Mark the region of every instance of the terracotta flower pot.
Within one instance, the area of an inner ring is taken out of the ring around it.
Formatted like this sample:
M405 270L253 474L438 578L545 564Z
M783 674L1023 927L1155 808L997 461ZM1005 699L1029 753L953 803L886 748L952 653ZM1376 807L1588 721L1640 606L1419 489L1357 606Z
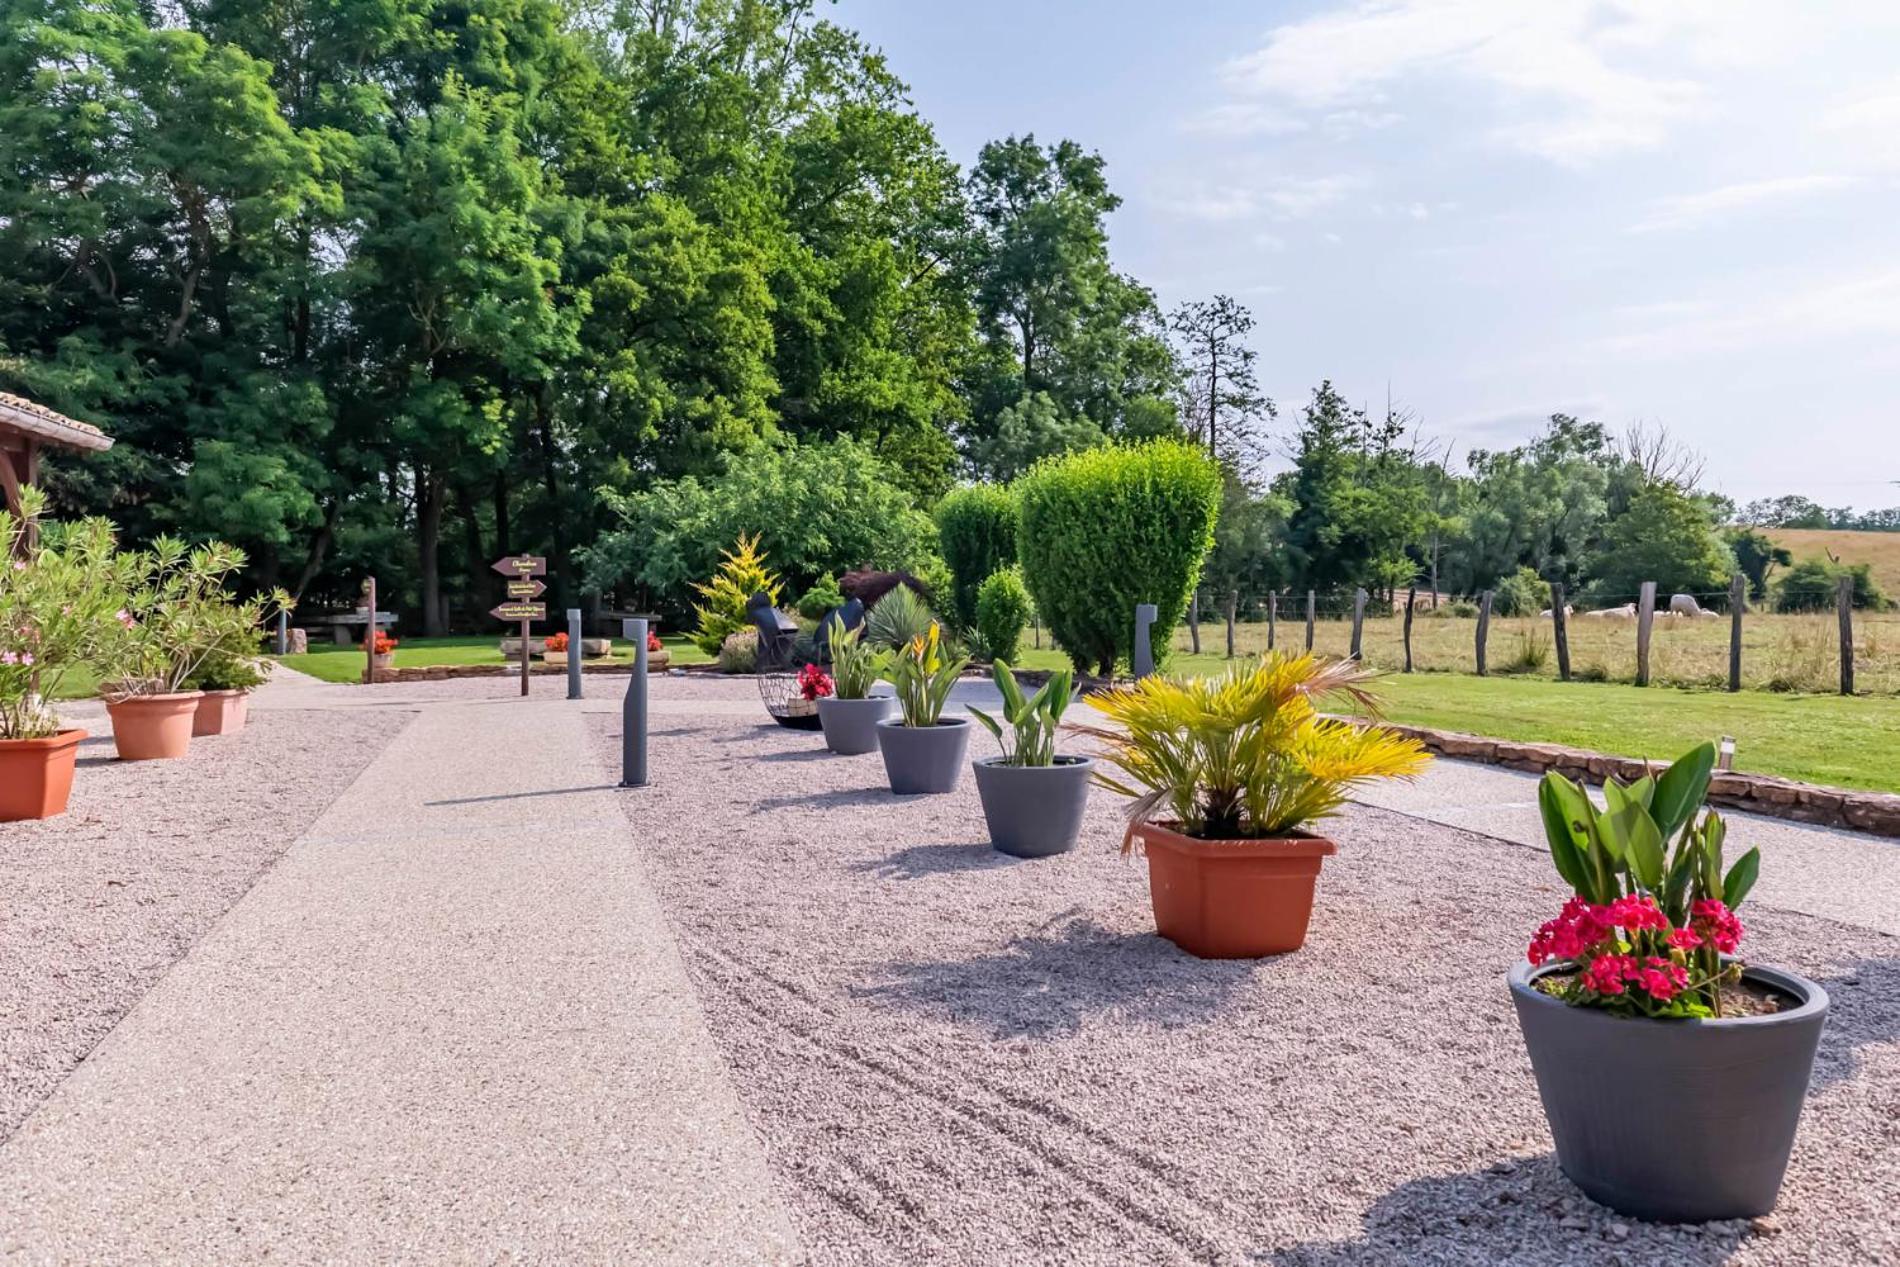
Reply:
M649 651L647 663L649 673L665 671L670 664L670 651L665 649L655 652Z
M193 736L207 736L239 733L247 722L249 693L241 690L208 690L203 693L197 704L192 732Z
M565 667L568 661L568 653L564 650L548 650L543 653L544 662L551 667Z
M1305 939L1322 859L1338 851L1334 841L1306 835L1267 839L1205 840L1186 836L1161 823L1149 822L1129 829L1147 856L1157 931L1188 953L1203 958L1255 958L1298 950Z
M53 817L66 811L74 776L77 744L88 735L83 729L67 729L45 738L0 740L0 821L15 821Z
M123 760L176 759L187 755L194 728L200 692L194 691L131 697L107 704L119 757Z
M390 670L394 667L394 651L385 653L373 653L372 659L375 669L379 672Z

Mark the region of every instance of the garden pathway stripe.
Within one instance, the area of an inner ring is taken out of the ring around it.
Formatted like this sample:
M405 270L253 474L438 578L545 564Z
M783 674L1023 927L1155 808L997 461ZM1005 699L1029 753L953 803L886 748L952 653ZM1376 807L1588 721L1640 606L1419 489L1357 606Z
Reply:
M1748 900L1889 934L1900 935L1900 841L1749 813L1722 811L1730 827L1725 851L1731 861L1755 845L1763 852L1760 880ZM1354 798L1361 803L1539 849L1547 847L1536 799L1538 775L1481 764L1439 759L1412 785L1393 783L1361 789Z
M585 741L582 710L555 700L427 707L267 876L153 990L0 1152L0 1260L114 1262L397 1261L780 1262L799 1254L760 1147L730 1086L616 797Z

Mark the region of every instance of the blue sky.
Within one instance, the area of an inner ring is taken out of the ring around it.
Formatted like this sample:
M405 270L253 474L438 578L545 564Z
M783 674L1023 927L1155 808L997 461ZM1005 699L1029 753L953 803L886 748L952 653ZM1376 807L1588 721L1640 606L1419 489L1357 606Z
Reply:
M1111 224L1116 263L1154 288L1164 305L1226 291L1255 309L1263 382L1288 418L1323 376L1376 409L1389 389L1431 435L1475 447L1508 447L1560 410L1613 424L1659 423L1708 455L1708 482L1739 499L1799 491L1830 505L1900 505L1900 205L1900 3L1889 0L1360 0L1320 3L840 0L833 16L882 48L953 156L967 165L985 140L1013 133L1072 138L1102 153L1124 205Z

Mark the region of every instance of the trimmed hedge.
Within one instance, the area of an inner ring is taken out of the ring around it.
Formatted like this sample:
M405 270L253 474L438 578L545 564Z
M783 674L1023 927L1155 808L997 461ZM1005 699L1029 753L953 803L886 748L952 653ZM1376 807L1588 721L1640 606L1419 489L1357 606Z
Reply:
M1198 447L1178 440L1162 439L1134 445L1111 445L1039 463L1014 485L1020 505L1019 545L1025 582L1046 624L1079 671L1108 675L1132 654L1135 605L1152 602L1159 609L1152 635L1157 662L1163 664L1212 541L1221 498L1222 476L1218 464Z
M940 550L950 569L949 615L961 628L973 627L977 620L978 590L989 577L1017 562L1018 502L1008 489L987 484L953 490L940 501L935 513Z
M1018 567L1011 566L992 573L977 590L975 629L984 654L990 660L1014 663L1018 657L1023 632L1029 621L1031 609L1030 598Z

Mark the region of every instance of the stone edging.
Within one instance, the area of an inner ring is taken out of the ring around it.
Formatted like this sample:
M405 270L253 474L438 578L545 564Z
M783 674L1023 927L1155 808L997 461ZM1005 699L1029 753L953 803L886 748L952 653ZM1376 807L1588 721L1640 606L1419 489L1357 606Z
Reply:
M519 663L502 665L480 664L393 667L377 670L377 684L423 681L438 681L460 678L502 676L519 676ZM629 675L633 669L630 663L582 663L583 674ZM566 665L553 666L537 662L530 665L530 676L566 676ZM654 663L649 661L649 674L666 672L670 666L666 663Z
M1832 788L1763 775L1718 771L1712 778L1708 800L1723 807L1891 837L1900 837L1900 795ZM1647 768L1642 761L1553 744L1522 742L1388 723L1386 728L1417 739L1434 753L1447 757L1503 766L1540 774L1552 768L1572 778L1600 784L1611 775L1627 782L1641 777Z

